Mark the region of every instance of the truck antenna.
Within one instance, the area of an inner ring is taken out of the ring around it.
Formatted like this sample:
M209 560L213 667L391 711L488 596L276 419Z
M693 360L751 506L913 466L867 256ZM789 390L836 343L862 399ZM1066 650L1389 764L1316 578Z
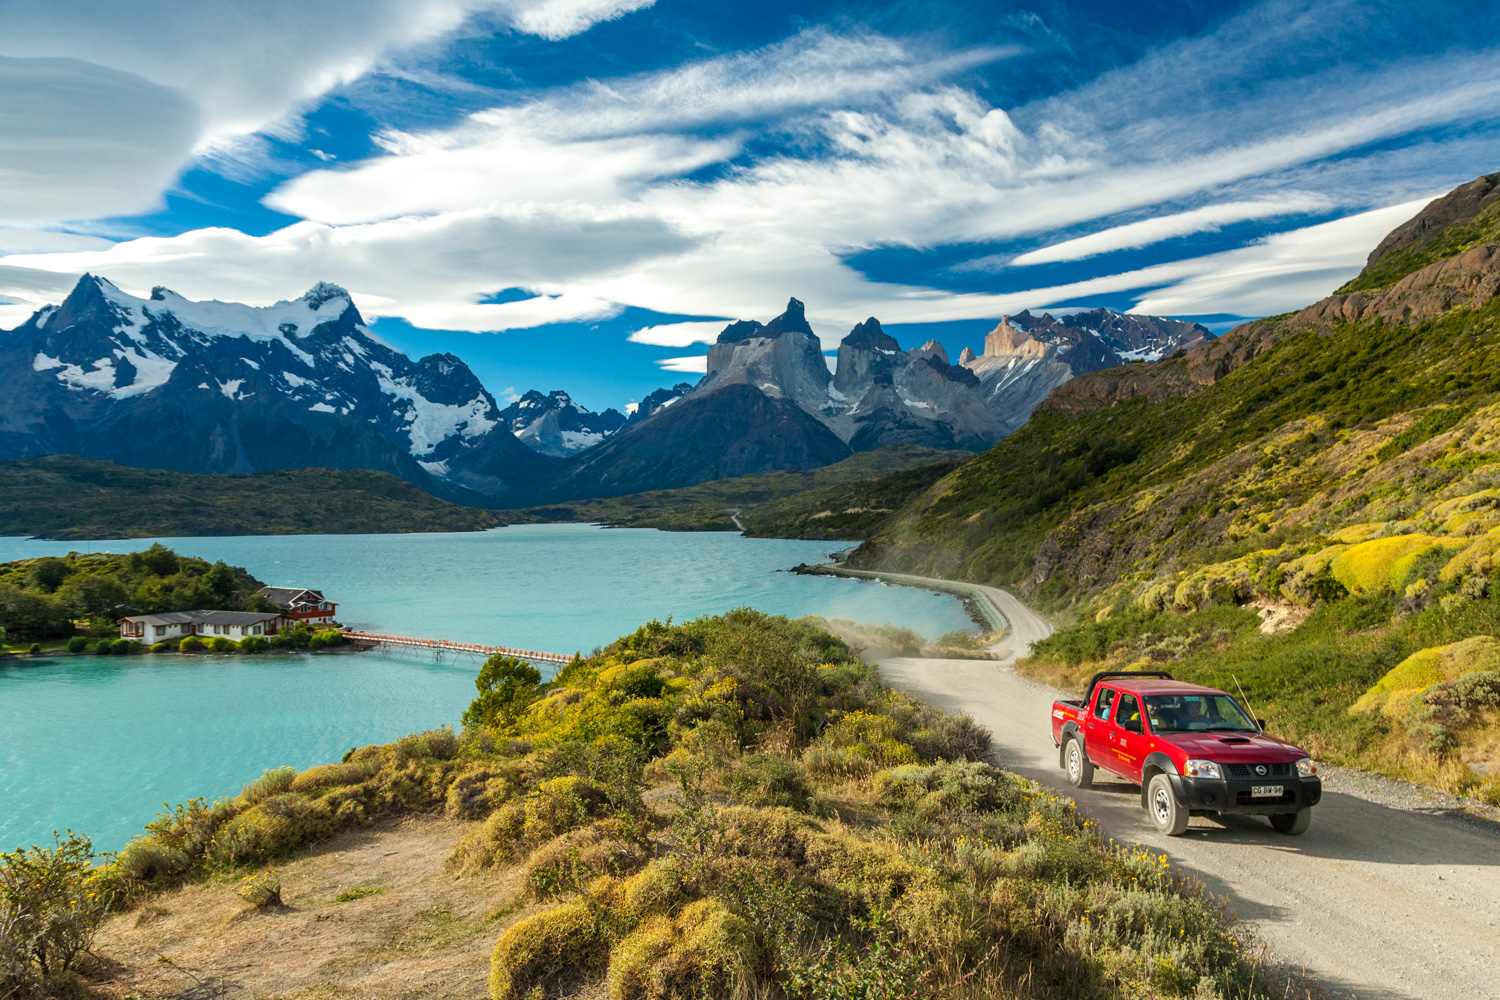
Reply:
M1258 727L1262 728L1258 714L1254 712L1253 708L1250 704L1236 675L1232 674L1231 676L1235 683L1238 691L1241 696L1242 702L1251 713L1252 717L1252 721L1255 721Z

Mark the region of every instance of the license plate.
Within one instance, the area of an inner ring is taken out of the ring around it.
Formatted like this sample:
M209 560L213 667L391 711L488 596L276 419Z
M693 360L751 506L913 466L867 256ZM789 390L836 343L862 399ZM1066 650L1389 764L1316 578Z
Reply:
M1283 794L1283 786L1270 785L1272 786L1252 786L1251 793L1251 798L1280 798Z

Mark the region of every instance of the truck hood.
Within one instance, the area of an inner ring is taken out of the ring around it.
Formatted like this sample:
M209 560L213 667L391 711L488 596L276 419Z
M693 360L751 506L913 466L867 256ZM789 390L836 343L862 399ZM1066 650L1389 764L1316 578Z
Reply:
M1295 745L1265 734L1215 733L1176 733L1155 737L1179 749L1191 758L1207 759L1222 763L1271 763L1289 761L1310 755Z

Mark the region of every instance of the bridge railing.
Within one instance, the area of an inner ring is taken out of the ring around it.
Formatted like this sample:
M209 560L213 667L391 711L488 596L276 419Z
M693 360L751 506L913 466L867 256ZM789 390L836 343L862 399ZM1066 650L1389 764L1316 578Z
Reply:
M559 653L439 639L364 632L346 629L342 632L347 640L430 649L437 651L467 652L483 655L506 655L528 660L556 663L566 663L572 660L571 656Z

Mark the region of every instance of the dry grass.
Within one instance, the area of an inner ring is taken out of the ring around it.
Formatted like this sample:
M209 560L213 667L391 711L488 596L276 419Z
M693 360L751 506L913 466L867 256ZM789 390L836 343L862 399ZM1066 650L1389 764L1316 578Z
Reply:
M276 870L282 879L284 907L258 911L236 896L236 879L219 878L162 892L141 908L113 916L100 933L95 949L115 963L99 989L105 996L148 998L208 994L218 997L484 997L494 939L522 913L518 871L512 867L456 877L445 865L456 843L472 824L430 817L410 817L344 832Z

